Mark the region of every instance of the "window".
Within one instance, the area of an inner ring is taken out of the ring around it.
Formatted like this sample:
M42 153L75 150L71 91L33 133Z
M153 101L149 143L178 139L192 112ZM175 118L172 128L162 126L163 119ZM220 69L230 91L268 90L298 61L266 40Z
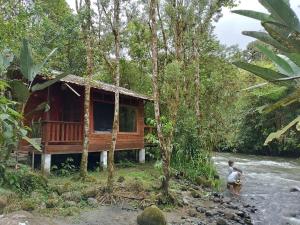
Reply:
M136 132L137 130L137 115L136 108L128 106L120 106L119 127L119 131L122 132Z
M114 113L114 105L112 104L100 102L94 102L94 108L93 112L94 120L94 130L97 131L102 131L111 132L112 130L113 119Z

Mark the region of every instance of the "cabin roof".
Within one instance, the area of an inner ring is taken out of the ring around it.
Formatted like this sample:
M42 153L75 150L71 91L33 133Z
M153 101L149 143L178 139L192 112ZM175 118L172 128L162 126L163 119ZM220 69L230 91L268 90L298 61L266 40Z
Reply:
M105 83L104 82L92 80L91 83L91 87L97 89L115 93L118 88L120 94L137 98L145 100L152 101L152 98L148 96L134 92L134 91L122 87L118 87L114 85ZM86 86L87 84L87 79L74 75L71 74L59 80L67 83L75 84L81 86Z

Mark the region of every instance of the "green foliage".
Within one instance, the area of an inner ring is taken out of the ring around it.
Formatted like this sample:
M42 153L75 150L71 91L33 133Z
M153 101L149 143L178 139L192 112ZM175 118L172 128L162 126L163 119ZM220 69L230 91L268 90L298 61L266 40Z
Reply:
M22 194L28 194L35 190L47 190L47 179L41 175L30 171L30 170L31 169L26 166L21 165L19 169L17 170L6 169L3 165L1 165L0 174L0 184L4 187L9 188L21 193Z
M258 49L268 57L277 67L280 72L279 72L247 63L239 62L234 63L235 65L256 75L270 82L274 82L279 85L285 85L289 86L293 77L299 75L300 68L295 64L298 64L298 58L297 56L300 52L299 44L300 30L300 23L298 18L294 11L292 10L288 1L280 0L276 1L266 0L260 0L260 2L268 11L270 15L263 14L256 12L247 10L247 11L240 10L235 12L242 15L261 20L263 26L268 33L254 32L244 32L245 35L254 37L278 49L284 55L277 55L267 48L258 45ZM299 93L297 89L296 91L263 110L266 112L270 112L276 109L289 105L298 101L299 97ZM269 143L275 139L279 139L287 130L298 124L298 120L296 119L291 123L290 123L279 131L269 135L265 143L265 144ZM299 90L299 84L293 81L293 85L288 88L291 90L296 87Z
M59 167L55 165L54 166L53 165L51 169L55 175L60 176L69 176L75 173L76 171L76 166L74 164L74 159L70 157L68 157L65 162L61 163Z
M174 139L174 148L172 156L172 161L171 166L177 171L184 174L185 177L193 181L200 176L213 180L216 174L216 170L211 159L211 152L207 151L207 149L203 148L203 141L199 138L197 121L192 110L187 112L181 111L180 118L177 124Z

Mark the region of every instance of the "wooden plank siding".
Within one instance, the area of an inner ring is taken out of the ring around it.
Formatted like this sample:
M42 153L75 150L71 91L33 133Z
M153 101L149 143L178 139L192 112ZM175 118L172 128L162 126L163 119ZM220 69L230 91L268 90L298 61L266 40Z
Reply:
M82 152L83 120L83 112L84 88L76 85L71 85L81 96L77 96L69 90L62 87L63 83L57 83L52 85L49 92L51 96L47 96L47 92L45 89L41 94L43 100L50 99L50 108L49 112L44 112L34 119L38 120L40 117L43 122L42 133L42 141L44 153L53 154L63 154L80 153ZM144 148L144 100L128 96L120 95L121 105L129 105L137 109L137 128L136 132L119 132L117 141L116 150L122 150L139 149ZM94 100L113 103L113 93L103 91L92 88L91 90L90 121L90 128L89 151L94 152L109 150L111 143L111 132L98 132L94 131L93 110L93 104ZM64 104L70 104L70 103L75 105L80 115L80 121L64 121ZM41 96L35 94L30 97L27 108L34 108L37 104L37 98L41 100ZM28 151L28 145L22 144L22 150ZM70 93L75 95L71 98L67 97ZM73 98L75 102L66 102ZM25 118L26 122L34 118L32 118Z

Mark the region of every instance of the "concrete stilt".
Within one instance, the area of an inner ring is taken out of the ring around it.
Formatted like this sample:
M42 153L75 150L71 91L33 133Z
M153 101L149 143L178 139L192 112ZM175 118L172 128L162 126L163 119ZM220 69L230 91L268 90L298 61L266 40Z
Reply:
M33 150L32 153L32 157L31 162L32 166L32 170L34 170L35 162L35 154Z
M104 170L107 169L107 151L104 151L100 152L100 165Z
M144 149L140 149L139 152L139 163L145 163L145 149L143 148Z
M50 175L51 163L51 154L42 154L41 159L42 157L41 162L42 170L43 174L47 176Z

